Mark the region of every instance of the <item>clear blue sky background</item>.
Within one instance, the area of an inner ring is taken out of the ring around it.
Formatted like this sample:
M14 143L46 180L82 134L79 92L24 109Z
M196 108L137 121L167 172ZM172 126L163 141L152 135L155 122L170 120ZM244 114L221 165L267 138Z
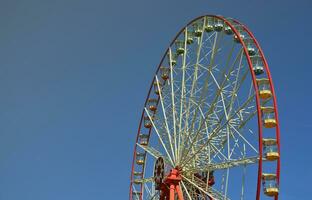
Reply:
M236 18L249 26L261 44L269 63L276 89L280 115L282 142L281 200L310 199L312 171L312 161L311 104L312 100L311 77L311 55L312 39L311 13L312 3L308 0L279 0L269 1L247 0L130 0L0 0L0 200L90 200L127 199L133 146L142 106L155 68L173 36L184 25L194 17L204 14L218 14Z

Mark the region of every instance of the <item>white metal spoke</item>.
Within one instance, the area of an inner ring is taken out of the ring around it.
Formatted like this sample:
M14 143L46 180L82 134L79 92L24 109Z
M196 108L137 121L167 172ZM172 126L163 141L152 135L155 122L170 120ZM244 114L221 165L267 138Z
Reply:
M170 158L170 157L165 156L157 150L152 147L147 146L138 144L137 145L152 156L156 159L160 157L162 157L164 159L165 163L166 163L172 166L173 168L174 166L174 165L171 159Z
M184 176L183 177L184 181L185 180L199 190L207 195L208 197L213 198L213 195L209 193L204 189L196 184L195 182L188 178Z
M158 129L157 128L154 123L153 119L150 115L148 110L146 109L148 108L144 108L146 113L147 114L150 121L151 122L154 129L159 139L159 140L161 143L169 159L171 164L174 165L174 162L171 157L163 140L159 133ZM141 147L142 149L142 144Z
M176 123L176 119L175 102L175 98L174 87L173 70L172 62L168 62L170 63L170 74L171 90L172 112L173 128L174 134L173 132L174 138L174 147L175 151L174 152L176 156L177 154L177 138ZM170 61L172 60L172 52L170 47L169 49L169 53Z
M171 151L173 156L173 160L177 159L176 158L176 155L175 155L173 146L172 141L172 140L169 128L168 121L166 113L166 110L164 105L164 101L161 90L158 78L159 77L155 76L156 81L158 90L159 91L160 101L162 109L162 111L165 123L166 130Z
M242 107L237 110L233 115L228 118L228 119L223 125L219 126L213 130L209 136L209 137L206 142L202 145L201 145L197 148L196 152L191 155L192 156L187 156L188 159L185 162L184 160L184 164L188 162L190 158L191 158L200 152L205 146L209 144L210 141L215 135L216 134L225 126L229 123L229 122L235 115L236 114L246 106L247 106L249 102L250 102L253 97L252 95L251 97L249 97L245 103L244 103Z
M198 177L193 176L192 179L189 178L185 176L183 176L184 181L185 180L192 185L197 189L202 192L209 197L213 199L220 200L231 200L225 196L221 193L215 189L211 187L208 188L208 190L205 190L206 186L205 182L201 182L203 181L197 178Z
M187 188L184 183L184 181L181 181L181 183L182 187L186 194L189 200L192 200L192 198Z
M179 124L179 128L178 135L179 133L178 142L178 146L177 155L178 161L177 159L177 164L179 164L180 160L180 144L183 143L181 135L182 134L181 132L183 115L183 108L184 92L186 91L185 84L185 78L186 64L187 46L187 34L188 30L189 29L185 28L184 46L184 51L185 51L183 55L182 72L181 90L180 105L180 112L179 117L180 115Z

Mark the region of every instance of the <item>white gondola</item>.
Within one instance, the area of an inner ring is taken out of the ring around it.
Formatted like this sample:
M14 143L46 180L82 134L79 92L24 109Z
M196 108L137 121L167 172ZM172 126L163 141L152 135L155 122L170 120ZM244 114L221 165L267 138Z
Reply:
M257 52L256 53L257 49L253 39L249 37L248 38L244 38L244 43L246 46L248 53L250 56L254 56Z
M229 26L225 26L224 31L227 35L229 35L233 34L233 31L231 27Z
M234 40L236 43L240 43L240 39L244 40L243 39L245 38L244 31L243 27L240 25L236 25L234 26L238 33L238 35L235 34L234 36Z
M222 30L224 26L224 22L221 20L216 18L215 21L214 26L214 30L218 32L222 31Z
M214 19L212 17L208 17L206 18L205 31L208 32L212 32L214 29Z
M170 57L170 55L168 52L167 56L169 65L174 66L176 65L177 61L177 55L172 53Z
M203 32L203 23L197 22L195 23L193 23L193 25L194 33L195 37L201 37L201 36Z
M261 57L257 55L251 57L251 61L253 66L253 70L256 76L257 74L257 76L263 74L264 72L264 66L263 62L262 57Z
M175 42L176 50L177 55L181 55L184 54L185 51L184 46L184 41L180 40L176 40Z
M189 45L193 43L194 41L194 32L192 31L187 31L187 37L186 40L188 45L189 43Z

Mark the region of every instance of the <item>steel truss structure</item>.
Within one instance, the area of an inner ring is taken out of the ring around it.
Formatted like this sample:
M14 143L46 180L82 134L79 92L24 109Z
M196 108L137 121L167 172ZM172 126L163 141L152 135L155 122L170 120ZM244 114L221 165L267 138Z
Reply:
M211 15L206 15L194 19L179 31L164 54L154 76L145 102L140 121L133 156L129 200L162 200L187 199L191 200L222 199L278 199L280 172L280 135L276 99L272 80L267 62L258 42L246 26L234 19ZM165 167L154 168L155 161L160 157ZM164 171L165 177L160 176ZM157 180L153 175L158 174Z

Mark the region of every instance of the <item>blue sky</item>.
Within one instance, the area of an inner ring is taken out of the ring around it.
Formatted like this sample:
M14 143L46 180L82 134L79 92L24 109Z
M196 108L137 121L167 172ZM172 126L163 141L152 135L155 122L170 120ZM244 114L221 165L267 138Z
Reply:
M311 151L311 105L312 100L311 87L311 62L312 28L310 24L312 2L307 0L262 1L250 0L224 1L200 0L134 0L130 1L112 0L52 0L0 0L0 182L0 200L80 200L127 199L133 146L140 115L146 94L156 66L169 43L177 31L191 19L203 14L216 14L233 17L248 25L260 43L268 60L276 90L280 117L282 154L281 199L287 200L300 199L309 199L312 160Z

